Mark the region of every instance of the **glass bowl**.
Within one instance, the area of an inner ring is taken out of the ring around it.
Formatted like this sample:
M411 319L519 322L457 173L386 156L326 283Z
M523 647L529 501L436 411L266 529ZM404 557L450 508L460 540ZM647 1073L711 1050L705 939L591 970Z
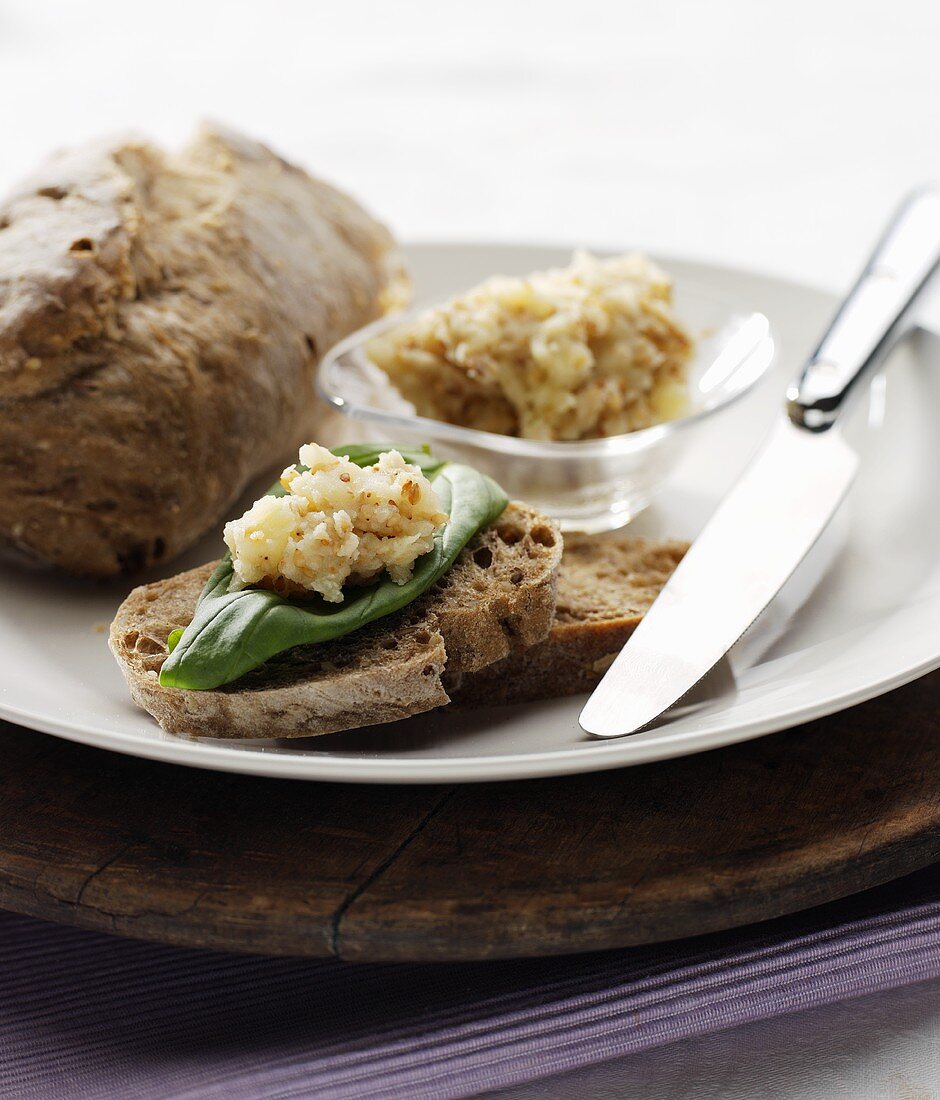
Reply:
M623 527L650 503L679 460L695 445L697 430L753 387L771 365L775 349L768 319L760 313L735 313L701 288L678 287L675 313L696 339L695 355L689 366L689 412L680 418L619 436L579 441L535 441L462 427L417 415L380 368L367 359L363 346L371 337L405 322L418 311L386 317L356 332L335 346L324 358L317 373L316 386L321 396L349 418L343 441L377 440L430 445L435 454L474 466L495 478L512 499L522 500L557 519L563 529L593 533Z

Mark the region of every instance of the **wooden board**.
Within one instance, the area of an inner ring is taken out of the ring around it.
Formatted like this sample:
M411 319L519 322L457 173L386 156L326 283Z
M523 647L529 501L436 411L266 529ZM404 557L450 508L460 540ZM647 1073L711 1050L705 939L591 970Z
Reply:
M830 900L900 876L940 858L940 672L875 701L786 733L676 761L574 778L453 787L361 787L241 777L141 761L0 724L0 906L48 919L176 944L276 954L334 955L351 960L446 960L584 951L671 939L762 920Z

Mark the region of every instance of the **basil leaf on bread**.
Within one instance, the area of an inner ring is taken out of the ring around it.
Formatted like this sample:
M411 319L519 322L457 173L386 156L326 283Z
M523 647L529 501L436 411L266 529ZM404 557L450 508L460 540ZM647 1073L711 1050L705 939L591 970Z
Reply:
M339 638L404 607L421 595L446 573L471 538L500 517L508 502L504 492L492 479L468 466L443 462L432 457L427 450L397 448L408 462L418 466L429 479L450 519L434 535L432 549L416 561L411 579L399 585L386 576L361 587L350 587L342 604L332 604L320 599L299 602L264 588L233 588L234 572L231 555L227 553L213 573L199 597L193 619L181 633L175 630L168 640L170 652L159 674L161 686L206 691L230 683L285 650ZM394 445L365 444L334 449L361 467L371 465ZM285 490L278 483L270 492L280 496Z

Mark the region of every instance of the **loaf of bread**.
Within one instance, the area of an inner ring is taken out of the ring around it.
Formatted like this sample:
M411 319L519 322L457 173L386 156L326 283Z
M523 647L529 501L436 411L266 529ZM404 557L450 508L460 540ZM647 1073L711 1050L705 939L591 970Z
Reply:
M75 574L106 576L169 560L218 524L251 479L294 458L298 444L319 437L324 408L314 398L312 376L318 357L342 336L373 319L400 289L391 236L352 200L253 141L208 127L181 153L171 156L143 140L109 141L56 156L0 206L0 542Z
M589 692L595 687L652 604L688 548L687 542L646 540L618 533L606 536L566 535L558 582L557 604L553 626L546 640L525 649L514 649L507 657L472 673L449 669L443 684L456 704L479 705L522 702Z
M225 687L207 692L161 687L157 677L167 655L167 635L189 623L198 597L215 563L134 590L122 604L111 627L110 644L135 701L171 733L218 738L284 738L305 737L397 720L447 704L449 698L441 682L444 671L458 679L543 640L551 627L555 605L557 572L562 550L561 534L550 520L522 504L511 504L497 523L474 537L445 576L423 596L400 611L336 641L291 649Z

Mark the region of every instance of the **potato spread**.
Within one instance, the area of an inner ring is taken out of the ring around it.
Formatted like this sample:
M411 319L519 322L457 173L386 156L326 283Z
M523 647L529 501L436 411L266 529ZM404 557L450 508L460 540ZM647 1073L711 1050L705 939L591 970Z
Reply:
M331 603L343 602L343 585L368 583L385 570L397 585L409 581L415 561L432 548L434 533L448 520L430 483L418 467L410 464L395 449L382 454L374 465L363 468L313 442L300 448L299 457L307 472L290 466L280 478L287 495L262 497L239 519L227 523L223 536L232 556L235 575L241 586L260 585L287 594L317 593Z
M667 275L642 255L634 254L603 260L578 252L568 267L535 273L524 278L493 277L474 289L369 342L366 351L420 415L478 429L537 440L574 440L609 436L647 427L682 414L686 406L686 371L693 341L671 313L672 285Z

